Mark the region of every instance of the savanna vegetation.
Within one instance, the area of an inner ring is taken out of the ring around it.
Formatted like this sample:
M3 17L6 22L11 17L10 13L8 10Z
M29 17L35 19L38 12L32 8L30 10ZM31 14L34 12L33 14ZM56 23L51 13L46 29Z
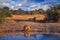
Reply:
M60 22L60 8L60 4L56 4L51 6L50 7L49 9L45 11L42 9L35 10L31 11L27 11L20 9L16 10L12 10L8 7L6 7L0 8L0 23L3 23L4 22L6 17L12 17L12 15L25 15L28 17L30 15L30 18L32 14L33 15L39 14L37 15L41 14L45 14L46 16L47 17L43 20L39 20L40 23L30 22L18 22L12 21L2 24L2 26L0 26L0 32L7 32L11 31L9 32L19 31L23 29L24 25L26 25L26 24L31 26L32 30L38 31L36 30L40 31L44 31L43 32L45 31L45 27L47 31L54 32L59 32L60 34L60 23L59 24L58 22ZM29 20L34 20L34 22L36 18L34 17L35 18ZM26 28L26 30L30 29L30 27L28 28ZM57 22L57 23L51 23L53 22ZM24 16L24 17L25 17L26 16ZM39 17L40 17L40 16L39 15ZM44 23L41 23L42 22ZM47 23L46 24L46 22L47 22ZM6 27L6 25L7 25L7 26ZM36 28L37 28L38 29L36 29ZM28 16L27 16L27 15L28 15Z
M42 9L35 10L31 11L27 11L23 10L20 8L17 10L11 10L9 9L11 8L7 7L0 8L0 23L2 23L6 17L9 17L7 16L11 17L11 15L22 15L26 14L30 15L37 14L46 14L47 17L43 20L46 22L57 22L59 20L60 22L60 4L56 4L51 6L50 7L49 9L45 11ZM42 21L41 19L40 21Z

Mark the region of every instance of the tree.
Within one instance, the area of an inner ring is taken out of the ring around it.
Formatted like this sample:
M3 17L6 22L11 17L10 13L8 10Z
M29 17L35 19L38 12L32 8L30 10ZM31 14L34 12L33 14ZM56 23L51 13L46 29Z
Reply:
M11 14L11 10L9 10L9 7L3 7L4 14L8 17L9 16L11 16L12 12Z
M4 13L3 9L0 9L0 22L1 24L4 20L4 19L6 16Z
M6 17L11 16L11 13L8 7L3 7L5 8L0 8L0 23L3 23Z
M38 9L38 13L45 13L43 9Z
M47 10L48 19L47 17L48 21L53 22L57 22L58 20L58 16L59 18L58 13L57 6L53 5L52 7L51 5L51 8Z
M18 16L20 14L24 14L24 9L23 11L20 7L17 11Z

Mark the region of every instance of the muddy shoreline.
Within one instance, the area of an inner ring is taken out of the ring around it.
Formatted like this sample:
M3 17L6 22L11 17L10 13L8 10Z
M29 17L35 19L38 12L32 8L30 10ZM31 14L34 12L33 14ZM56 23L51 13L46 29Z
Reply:
M42 23L30 22L22 21L18 22L12 21L8 21L4 22L2 25L1 23L0 29L0 33L3 32L7 32L12 31L10 32L19 31L23 30L25 25L27 25L31 27L32 29L31 30L35 31L48 32L59 32L60 34L60 23Z

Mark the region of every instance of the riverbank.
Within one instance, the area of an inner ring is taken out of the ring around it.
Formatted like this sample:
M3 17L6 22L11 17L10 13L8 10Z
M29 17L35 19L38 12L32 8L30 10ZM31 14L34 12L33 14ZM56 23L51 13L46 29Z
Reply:
M32 22L22 21L18 22L11 20L13 21L7 21L3 23L0 27L0 33L3 32L11 32L24 30L24 26L27 25L31 27L32 28L31 31L35 31L46 32L57 32L55 33L59 32L60 34L60 23L40 23Z

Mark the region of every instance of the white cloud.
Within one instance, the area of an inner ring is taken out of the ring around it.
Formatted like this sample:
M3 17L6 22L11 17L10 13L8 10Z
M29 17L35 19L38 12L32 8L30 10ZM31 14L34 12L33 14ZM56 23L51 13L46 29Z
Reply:
M49 5L42 5L41 8L45 10L49 9L50 8Z
M10 4L6 3L2 3L3 6L10 6Z
M11 6L11 9L14 9L14 6Z
M36 7L38 5L32 5L29 7Z
M8 3L2 3L2 6L6 6L10 8L10 9L14 9L14 6Z
M19 3L14 6L23 6L21 5L23 4Z
M6 6L9 7L9 8L14 10L14 8L15 10L17 6L17 8L23 5L21 3L17 3L13 1L10 0L6 2L4 0L1 4L1 1L0 4L1 6L0 7L2 7Z
M23 4L19 3L18 6L21 6Z
M15 4L17 2L11 1L11 4Z
M49 8L49 5L44 5L40 3L35 3L37 4L33 4L28 7L28 10L33 10L41 8L41 9L46 10Z
M0 2L4 2L6 0L0 0Z
M46 0L43 2L39 3L31 2L27 0L18 0L17 2L10 0L0 0L0 6L6 6L10 8L11 9L15 9L22 8L23 7L27 10L33 10L41 8L42 9L47 10L49 8L49 4L47 4L45 3L56 2L58 0ZM45 4L45 5L44 6L44 4ZM25 6L26 7L24 7L24 6Z

